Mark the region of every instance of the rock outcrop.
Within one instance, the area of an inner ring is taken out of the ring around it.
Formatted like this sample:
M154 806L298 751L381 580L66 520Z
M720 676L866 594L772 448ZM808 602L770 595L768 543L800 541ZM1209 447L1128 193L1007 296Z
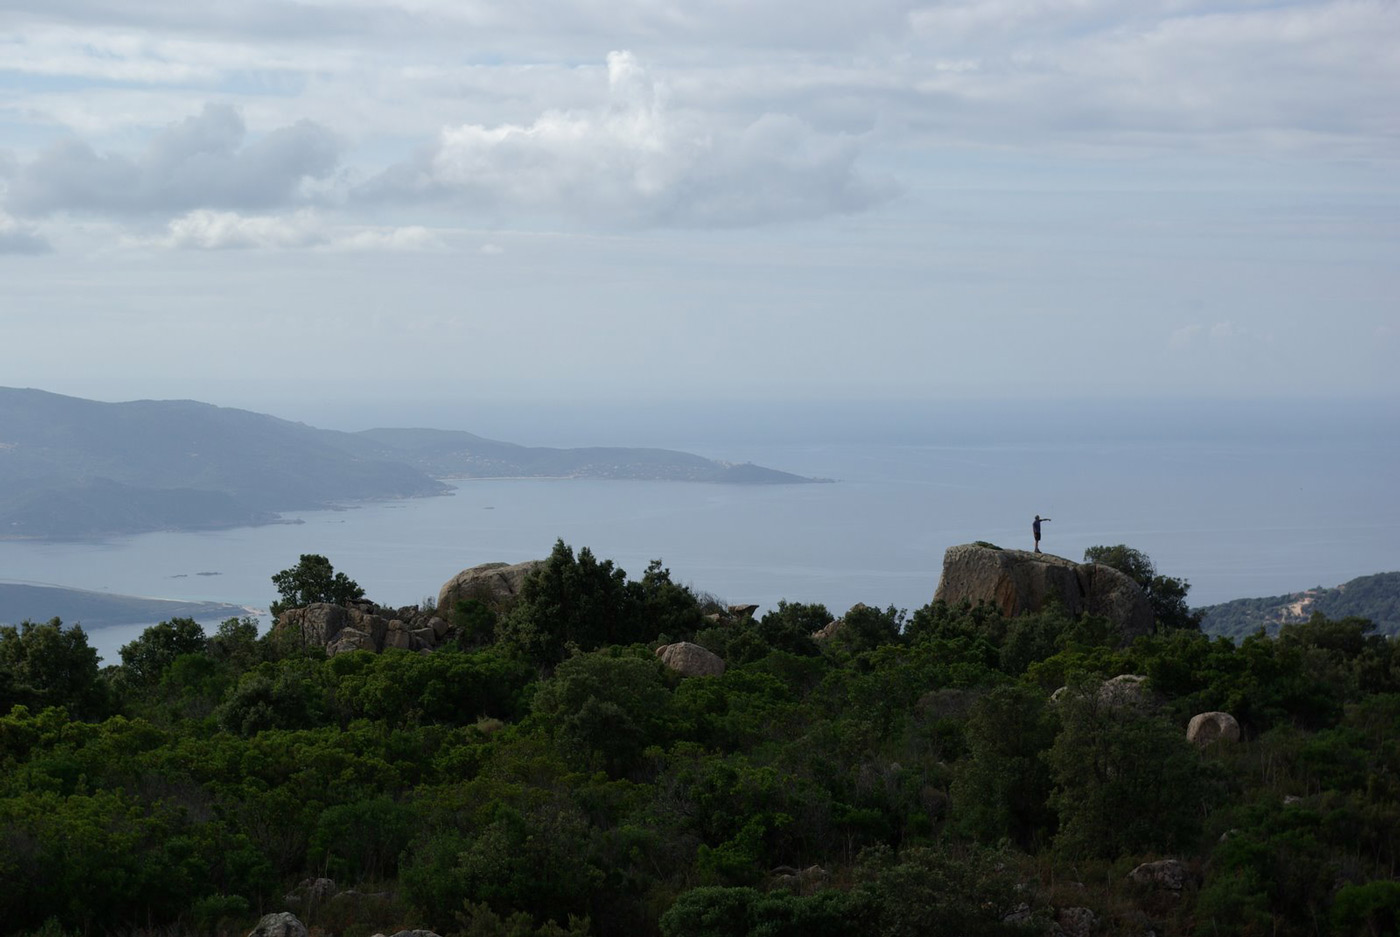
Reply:
M1181 861L1174 859L1166 859L1140 864L1129 873L1129 879L1136 883L1179 892L1184 888L1188 878L1188 870Z
M278 912L264 915L248 937L307 937L308 933L307 929L295 915L289 912Z
M1041 611L1052 600L1057 600L1070 615L1089 613L1106 617L1119 627L1125 640L1153 631L1154 617L1146 595L1130 577L1104 564L1080 563L1054 555L1017 550L1007 550L980 544L965 544L949 548L945 554L942 573L934 598L954 605L966 600L974 604L990 603L1008 618Z
M528 561L516 564L496 563L483 564L462 571L446 582L440 590L437 601L437 608L450 615L459 600L476 599L492 605L513 599L518 596L522 585L527 575L542 565L542 561Z
M344 606L322 603L286 610L278 617L273 629L294 636L308 646L323 646L329 656L354 650L381 652L389 647L415 651L428 651L437 647L448 633L449 623L434 613L412 606L396 609L383 608L371 602L357 601Z
M323 647L330 656L355 650L378 652L393 648L426 653L439 647L449 638L451 630L449 619L459 600L473 597L497 606L516 597L526 576L542 564L539 560L516 564L494 563L480 565L460 572L442 586L435 608L406 607L388 608L367 600L356 600L344 605L322 603L286 610L278 616L273 629L307 645Z
M1201 745L1217 741L1238 742L1241 737L1241 729L1236 719L1227 712L1213 711L1198 714L1192 717L1186 731L1188 741Z
M667 667L685 676L717 676L723 674L726 666L724 660L704 647L687 641L657 647L656 654Z
M1102 681L1094 693L1101 705L1117 709L1128 708L1144 709L1150 707L1155 701L1148 685L1148 679L1145 675L1123 674ZM1059 703L1071 692L1069 686L1061 686L1050 695L1050 703ZM1080 693L1086 692L1081 688Z

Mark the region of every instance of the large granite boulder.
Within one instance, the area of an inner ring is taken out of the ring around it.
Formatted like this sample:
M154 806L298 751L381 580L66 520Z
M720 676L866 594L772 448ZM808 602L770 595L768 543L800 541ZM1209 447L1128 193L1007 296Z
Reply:
M278 912L264 915L248 937L307 937L308 933L307 929L294 914L287 912Z
M1146 595L1130 577L1104 564L1080 563L1055 555L1018 550L1008 550L980 544L967 544L950 547L945 554L942 573L934 598L954 605L966 600L974 604L991 603L1006 617L1039 612L1054 598L1071 616L1087 612L1108 618L1120 628L1126 640L1153 631L1154 617Z
M724 660L704 647L688 642L679 642L657 648L656 654L667 667L685 676L717 676L723 674L726 666Z
M1138 884L1176 891L1181 891L1186 885L1189 873L1186 867L1179 859L1164 859L1159 861L1143 863L1134 868L1129 874L1129 879Z
M467 599L476 599L489 604L496 604L513 599L519 595L521 586L528 575L542 565L542 561L535 560L514 564L508 564L500 562L483 564L459 572L442 586L437 601L437 608L450 615L458 602Z
M1229 713L1217 711L1199 713L1191 718L1187 728L1187 741L1202 745L1217 741L1238 742L1241 737L1241 729L1236 719Z

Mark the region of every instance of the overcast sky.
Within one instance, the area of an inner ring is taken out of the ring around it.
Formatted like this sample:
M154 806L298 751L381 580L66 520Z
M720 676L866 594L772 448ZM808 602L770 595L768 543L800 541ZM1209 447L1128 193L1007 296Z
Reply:
M746 399L1371 395L1400 394L1400 4L1393 0L1199 2L1195 0L536 0L228 0L209 4L135 0L8 0L0 19L0 383L110 399L189 397L297 416L313 401Z

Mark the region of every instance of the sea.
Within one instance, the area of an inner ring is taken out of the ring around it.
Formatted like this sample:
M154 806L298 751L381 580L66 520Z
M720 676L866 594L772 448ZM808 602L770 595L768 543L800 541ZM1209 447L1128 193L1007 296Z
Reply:
M266 607L277 597L270 578L306 553L324 554L382 605L401 606L434 599L443 582L470 565L544 558L557 540L614 562L634 577L659 558L677 581L729 603L756 603L765 611L781 600L822 603L837 616L856 603L913 610L931 601L947 547L978 540L1030 550L1032 517L1045 517L1042 550L1079 560L1088 546L1124 543L1148 554L1162 573L1189 581L1192 606L1296 591L1399 568L1400 406L1384 401L1157 404L1002 402L967 408L826 407L636 410L589 418L581 412L523 413L483 434L529 444L655 445L827 479L829 483L755 486L584 479L462 479L447 496L359 504L287 514L281 524L216 531L151 533L92 542L0 542L0 579L149 597L224 602L247 606L267 626ZM151 623L89 629L89 639L108 663ZM455 428L444 411L433 425Z

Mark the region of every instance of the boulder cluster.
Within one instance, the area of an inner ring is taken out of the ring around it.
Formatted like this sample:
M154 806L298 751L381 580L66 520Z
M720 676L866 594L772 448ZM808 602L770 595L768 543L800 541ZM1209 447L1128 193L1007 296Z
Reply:
M274 630L310 646L323 646L328 656L355 650L378 652L391 648L427 653L442 645L449 635L450 625L448 618L460 600L475 599L492 604L516 598L526 576L541 564L538 560L517 564L489 563L462 570L441 587L435 607L429 608L414 606L387 608L367 600L355 600L343 605L320 603L286 610L277 617Z

